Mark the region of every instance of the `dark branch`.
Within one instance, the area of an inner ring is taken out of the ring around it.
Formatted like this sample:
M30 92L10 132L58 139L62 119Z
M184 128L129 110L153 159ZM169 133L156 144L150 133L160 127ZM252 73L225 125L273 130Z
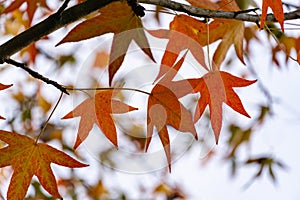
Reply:
M139 0L140 3L152 4L153 5L158 5L175 11L182 12L186 13L192 16L198 17L211 18L236 19L234 20L236 20L252 22L256 23L260 21L260 15L244 13L239 11L238 12L234 12L220 11L203 9L196 7L184 4L179 3L169 0ZM298 19L300 18L300 10L295 10L295 11L287 13L285 13L285 20L289 20ZM266 21L271 22L275 22L277 21L274 16L273 14L268 14L267 17Z
M21 68L28 72L32 76L54 86L63 92L68 94L67 90L58 83L43 76L27 67L25 64L16 62L9 57L18 52L27 46L39 40L60 28L78 20L79 19L103 7L116 0L89 0L65 10L67 7L70 0L65 0L61 7L58 10L58 11L39 23L35 25L6 42L0 46L0 64L6 62ZM192 16L210 18L216 18L233 19L258 23L260 20L260 16L248 14L251 10L239 12L233 12L217 11L202 9L196 7L175 2L168 0L140 0L139 3L144 3L161 6L177 11L186 13ZM296 10L285 14L285 20L300 19L300 10ZM267 21L276 21L274 15L270 14L267 17Z
M0 46L0 64L4 62L4 60L10 57L14 54L18 52L27 46L37 41L53 32L58 29L64 26L76 21L81 18L99 9L116 0L89 0L74 6L64 11L58 16L56 12L44 20L18 35L6 42ZM210 18L217 18L234 19L243 21L247 21L257 23L261 20L259 15L253 15L246 13L229 12L221 11L215 11L203 9L175 2L168 0L140 0L139 3L145 3L154 5L158 5L177 11L186 13L192 16ZM285 20L300 19L300 10L296 10L285 14ZM276 21L274 15L270 14L267 17L267 21ZM67 5L68 1L65 1L63 5L59 10L63 10Z
M3 61L24 48L33 43L48 35L58 29L71 23L76 21L81 18L107 5L116 0L89 0L74 6L64 11L58 16L56 12L44 20L6 42L0 46L0 64L5 62Z
M20 68L24 70L30 74L31 76L44 82L52 85L58 89L62 92L66 94L70 94L67 91L67 89L58 83L54 81L49 79L50 78L45 77L37 72L27 67L26 64L18 62L9 58L4 60L7 63Z

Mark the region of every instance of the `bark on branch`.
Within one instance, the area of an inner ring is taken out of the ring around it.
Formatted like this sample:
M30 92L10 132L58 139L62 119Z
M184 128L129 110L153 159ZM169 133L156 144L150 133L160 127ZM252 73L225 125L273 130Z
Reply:
M44 20L28 29L16 36L11 39L0 46L0 65L12 55L18 52L29 45L37 41L62 27L74 22L83 17L101 8L115 0L89 0L74 6L60 13L54 13Z
M203 9L188 5L184 4L183 4L169 0L139 0L140 3L150 4L154 5L158 5L175 11L182 12L183 12L192 16L198 17L213 18L233 19L238 20L251 22L258 23L260 20L260 15L244 13L245 12L235 12L219 11ZM285 13L285 20L289 20L298 19L300 18L300 9L294 11L293 12ZM275 22L277 21L274 16L273 14L268 14L267 17L266 21L271 22Z
M27 46L37 41L64 26L76 21L81 18L95 11L116 0L89 0L74 6L60 13L59 14L55 13L39 23L33 26L27 30L14 37L0 46L0 64L2 63L14 54L18 52ZM159 5L179 12L183 12L193 16L211 18L220 18L240 20L245 21L258 23L260 19L260 15L254 15L245 13L235 12L215 11L202 9L195 7L175 2L168 0L141 0L138 2L155 5ZM296 10L285 14L285 20L300 19L300 10ZM276 21L274 15L270 14L267 17L267 21Z

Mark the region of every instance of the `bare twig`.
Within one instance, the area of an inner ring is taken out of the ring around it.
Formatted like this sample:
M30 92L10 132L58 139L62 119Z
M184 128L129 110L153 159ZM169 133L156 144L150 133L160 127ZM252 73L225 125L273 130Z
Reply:
M31 76L44 82L48 84L52 85L58 89L62 92L66 94L69 94L66 88L61 85L55 81L52 80L46 77L45 77L37 72L27 67L26 64L18 62L9 58L4 60L7 63L20 68L24 70L30 74Z
M61 15L61 14L67 7L70 1L71 0L65 0L62 5L57 11L56 14Z

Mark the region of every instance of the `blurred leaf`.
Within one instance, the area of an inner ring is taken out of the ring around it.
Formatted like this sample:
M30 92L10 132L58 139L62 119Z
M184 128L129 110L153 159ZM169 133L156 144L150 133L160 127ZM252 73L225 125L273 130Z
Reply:
M105 51L100 51L96 53L96 55L93 66L96 67L100 68L104 68L108 66L109 62L109 54Z
M45 114L49 111L52 106L52 104L50 103L39 93L38 97L37 95L38 106L42 108L42 110L44 113Z
M47 4L46 0L14 0L6 9L5 7L4 13L9 13L17 9L23 5L25 2L26 4L26 12L28 16L30 24L32 23L33 17L35 13L38 9L38 8L42 7L48 10L50 10L50 9Z
M109 193L109 192L104 185L102 181L103 180L99 180L97 184L93 186L88 189L88 193L89 197L90 197L94 200L101 200L105 198Z
M242 144L247 143L251 140L250 139L252 132L252 128L244 130L237 126L233 124L231 126L230 124L229 130L231 134L230 137L228 141L229 149L230 147L230 152L227 157L230 158L234 158L235 154L237 150L240 146Z
M45 142L48 142L55 139L61 141L62 141L62 137L63 129L62 127L58 127L58 126L54 124L48 123L45 129L44 128L44 132L40 137L40 139Z
M273 159L275 158L262 156L262 157L253 158L249 158L245 163L245 165L254 165L258 166L258 170L254 176L253 177L248 183L247 185L251 184L254 180L262 175L263 171L267 170L267 172L270 177L273 181L273 183L276 183L277 180L274 172L274 168L277 167L281 168L282 169L286 169L286 166L280 161Z
M57 61L58 62L58 66L60 66L60 67L68 63L70 64L74 64L76 63L76 59L73 54L68 54L70 55L60 55Z

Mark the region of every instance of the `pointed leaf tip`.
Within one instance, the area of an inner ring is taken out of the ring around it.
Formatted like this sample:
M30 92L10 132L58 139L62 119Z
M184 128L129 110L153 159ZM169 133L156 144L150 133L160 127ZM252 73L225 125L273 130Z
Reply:
M212 127L215 137L216 143L218 143L219 137L221 131L222 125L222 104L225 103L234 110L239 113L247 117L251 117L246 111L239 97L233 89L235 87L243 87L248 86L256 82L256 80L248 80L244 79L234 76L227 72L219 71L215 71L205 74L203 77L199 79L198 84L195 88L195 92L200 92L201 95L198 101L195 113L194 120L195 122L199 120L208 104L210 112L210 118Z
M120 114L137 110L137 108L128 105L120 101L113 98L114 91L110 90L104 90L97 93L93 98L89 98L85 100L81 103L65 116L62 118L64 119L76 117L80 117L79 127L77 133L77 137L73 148L77 149L80 144L87 138L94 125L94 124L98 126L106 137L114 146L118 147L117 133L116 130L115 123L112 117L112 114Z
M0 149L0 166L3 167L11 165L14 170L10 181L8 190L7 195L7 199L24 199L33 176L36 175L40 183L47 192L54 197L61 198L61 195L59 194L55 177L51 168L51 163L72 168L84 167L89 166L80 162L71 157L65 153L52 147L49 145L44 143L40 143L36 144L35 140L27 136L12 132L4 131L0 130L0 140L1 140L8 144L8 146L4 148Z

